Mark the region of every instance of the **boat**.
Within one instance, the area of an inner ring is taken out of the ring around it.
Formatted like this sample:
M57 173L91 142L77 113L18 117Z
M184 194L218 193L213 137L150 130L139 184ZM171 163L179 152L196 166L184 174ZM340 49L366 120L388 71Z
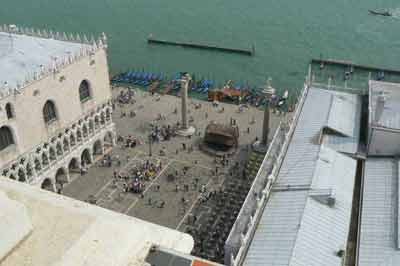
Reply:
M369 10L369 13L373 15L388 16L392 16L392 14L390 12L386 11L381 11L383 12L379 11Z

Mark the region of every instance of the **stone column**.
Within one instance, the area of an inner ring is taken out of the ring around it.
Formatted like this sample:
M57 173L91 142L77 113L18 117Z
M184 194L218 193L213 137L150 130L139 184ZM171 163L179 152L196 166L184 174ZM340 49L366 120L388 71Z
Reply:
M270 114L270 110L268 102L267 101L264 113L264 118L263 122L262 135L261 144L263 145L267 145L269 132L269 126Z
M191 79L191 77L187 74L181 77L181 99L182 107L181 105L182 117L182 125L180 129L181 130L178 130L177 134L183 136L190 136L194 134L196 129L192 126L189 126L187 114L187 109L188 91L189 83Z
M190 77L187 75L184 77L182 77L181 84L181 99L182 107L181 105L182 119L182 128L183 130L188 129L187 109L187 104L188 90L188 86L190 81Z

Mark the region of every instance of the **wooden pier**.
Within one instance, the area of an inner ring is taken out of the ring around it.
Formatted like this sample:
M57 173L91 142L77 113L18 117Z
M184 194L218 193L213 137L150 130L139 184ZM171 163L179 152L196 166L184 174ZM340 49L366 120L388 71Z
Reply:
M193 48L198 49L211 50L232 53L244 54L245 55L252 56L255 54L255 50L254 45L249 49L234 48L228 47L223 47L215 45L196 43L188 42L172 41L153 38L152 36L149 36L147 40L148 44L155 44L166 45L177 46Z

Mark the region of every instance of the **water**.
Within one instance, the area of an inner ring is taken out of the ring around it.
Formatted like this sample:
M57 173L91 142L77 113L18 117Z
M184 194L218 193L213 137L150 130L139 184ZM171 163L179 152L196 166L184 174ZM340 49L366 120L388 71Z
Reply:
M397 35L400 24L400 4L394 0L310 0L304 1L282 0L257 1L221 0L184 1L180 0L38 0L34 1L22 0L1 0L0 17L0 24L13 24L71 32L76 32L99 35L103 30L109 36L109 57L110 69L112 73L130 68L172 73L178 71L185 71L220 81L231 79L256 85L264 84L267 76L272 77L274 87L296 89L302 86L307 70L309 59L321 57L351 60L358 63L385 66L389 68L400 68L400 40ZM151 32L156 37L174 40L198 41L233 47L250 47L253 43L257 49L254 57L176 47L149 46L145 40ZM388 9L394 13L394 17L383 17L368 15L368 9Z

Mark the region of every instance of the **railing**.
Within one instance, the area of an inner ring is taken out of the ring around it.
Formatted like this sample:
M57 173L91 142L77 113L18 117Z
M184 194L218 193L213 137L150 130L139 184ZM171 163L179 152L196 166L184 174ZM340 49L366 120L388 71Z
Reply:
M329 84L316 82L314 81L312 84L319 88L324 88L324 89L337 91L344 92L348 93L361 95L366 94L368 94L368 85L365 86L365 88L358 88L348 87L346 82L345 84L344 82L343 86L337 85L332 85L328 80L328 83Z
M81 117L81 118L76 121L70 123L58 130L46 141L41 142L29 151L17 156L15 159L10 162L6 163L5 165L1 166L1 170L6 169L4 168L9 168L14 164L22 159L26 158L29 155L35 152L38 148L42 147L47 143L51 143L51 139L55 138L60 134L64 132L65 132L65 130L70 128L74 125L78 124L80 120L85 120L84 118L88 116L91 113L96 110L97 110L101 105L103 110L106 106L110 106L110 100L107 100L97 104L97 107L91 110L86 111Z
M34 174L30 177L38 176L46 171L76 149L79 148L79 143L82 143L105 128L112 124L111 111L109 114L109 120L105 117L104 123L99 122L98 126L96 127L94 122L92 133L89 129L89 124L87 135L82 134L80 142L76 136L75 138L76 144L73 146L70 145L70 141L68 139L68 145L69 149L65 151L64 146L63 139L69 137L69 134L65 136L65 132L68 128L72 132L76 130L72 129L73 125L79 125L79 121L83 120L83 124L87 124L90 123L84 119L89 114L95 112L91 120L94 120L94 116L99 115L104 111L106 116L106 108L110 108L109 101L105 101L97 105L97 107L84 113L81 118L67 125L54 134L46 141L40 143L30 150L20 155L10 162L2 166L1 167L1 171L7 170L11 172L7 176L14 174L18 177L18 172L21 167L21 160L25 161L22 166L26 171L26 166L29 162ZM48 164L43 164L40 159L41 168L38 171L35 167L35 159L42 154L42 152L38 153L37 150L40 149L45 152L51 148L44 148L46 145L51 146L57 145L57 143L51 143L53 139L58 137L60 133L63 134L63 138L58 143L60 143L62 150L62 155L58 155L56 147L55 147L55 159L51 160L49 155L48 158ZM27 177L28 182L32 180ZM101 110L97 111L100 106ZM78 127L82 128L84 125Z
M273 185L277 177L296 126L309 89L309 82L306 82L298 101L296 109L289 127L286 126L281 122L273 137L265 157L241 209L229 235L225 244L225 265L237 266L242 264L250 244L250 241L253 237L257 226L270 194Z
M87 137L82 137L82 140L72 147L71 148L71 145L69 150L63 152L62 156L56 156L56 159L50 162L47 166L43 168L38 172L36 170L37 175L40 175L44 173L48 170L53 166L65 159L66 157L67 156L77 150L82 146L78 145L80 143L84 143L91 142L89 141L104 129L113 125L112 120L108 120L104 125L102 125L95 130L94 130L92 134L88 134Z

